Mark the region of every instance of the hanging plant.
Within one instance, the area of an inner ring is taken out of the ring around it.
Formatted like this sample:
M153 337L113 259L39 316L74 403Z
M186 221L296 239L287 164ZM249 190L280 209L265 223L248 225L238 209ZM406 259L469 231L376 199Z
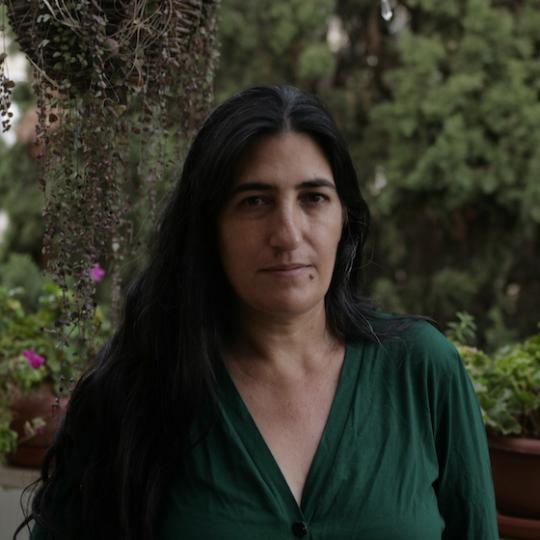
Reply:
M0 0L6 5L8 18L20 47L33 65L33 83L38 109L37 143L42 148L40 180L45 197L45 232L43 251L48 271L64 291L73 290L75 295L64 294L63 315L58 325L61 342L66 345L66 329L77 323L80 350L89 355L85 329L92 319L95 308L96 284L105 277L111 277L113 313L117 311L121 284L120 265L136 246L132 213L153 217L160 180L167 177L166 173L181 157L189 139L206 113L211 100L211 79L216 58L215 27L216 0ZM8 121L10 82L0 78L0 112L3 122ZM134 153L139 157L135 174L130 159Z
M12 90L15 85L14 81L8 78L5 71L5 62L7 58L7 53L4 51L0 53L0 115L1 131L4 132L8 131L11 126L11 121L13 114L10 109L11 103L11 96ZM0 33L4 31L4 25L0 23Z

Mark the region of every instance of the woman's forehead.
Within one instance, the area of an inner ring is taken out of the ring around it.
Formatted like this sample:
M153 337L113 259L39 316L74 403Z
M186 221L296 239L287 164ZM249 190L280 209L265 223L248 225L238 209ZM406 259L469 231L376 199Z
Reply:
M331 167L324 153L317 142L307 134L290 131L261 137L255 141L243 152L234 169L233 178L233 185L249 182L270 182L279 180L285 177L290 181L301 182L311 180L322 179L334 184L334 179Z

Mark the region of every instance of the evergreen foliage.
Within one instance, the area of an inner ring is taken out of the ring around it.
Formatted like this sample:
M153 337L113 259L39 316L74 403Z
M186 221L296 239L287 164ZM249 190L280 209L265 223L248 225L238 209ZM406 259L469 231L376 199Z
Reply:
M249 10L239 0L223 0L220 27L222 44L221 65L216 78L218 99L248 84L286 81L318 93L329 105L347 136L360 174L363 190L374 214L373 257L366 286L385 309L429 314L445 324L459 311L467 311L477 319L480 344L492 349L508 340L533 334L540 316L537 299L540 295L540 118L540 2L533 0L514 2L491 0L413 0L398 2L394 20L388 25L381 19L377 3L366 0L272 2L260 0ZM333 51L327 38L330 15L342 26L342 45Z

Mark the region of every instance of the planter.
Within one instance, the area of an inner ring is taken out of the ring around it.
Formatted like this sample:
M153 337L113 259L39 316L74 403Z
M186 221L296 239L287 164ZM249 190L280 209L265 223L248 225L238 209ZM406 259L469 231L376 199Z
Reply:
M20 398L12 403L11 408L13 415L13 419L10 427L17 432L20 442L13 453L6 455L9 465L28 468L39 468L47 450L52 443L69 398L63 396L58 403L50 385L42 385L29 395ZM45 422L45 426L33 436L29 437L25 434L24 425L36 417L41 417Z
M104 34L106 41L99 67L104 70L105 78L110 81L115 77L136 82L138 78L137 57L142 47L148 58L156 58L161 56L165 42L163 37L175 35L175 55L188 49L191 39L199 30L204 12L204 5L214 4L216 0L172 0L168 3L168 10L164 10L158 0L145 0L136 6L115 0L95 0L88 11L80 10L81 2L62 2L61 6L39 0L7 0L7 14L21 49L36 66L46 74L49 79L58 83L67 80L82 93L87 90L97 67L94 63L96 54L95 33L87 33L80 17L99 16L105 25ZM146 18L143 24L138 21L144 13ZM119 99L115 90L111 95L114 99ZM63 58L69 50L69 59Z
M490 435L488 438L499 520L499 529L501 536L527 540L540 540L540 439L494 436Z

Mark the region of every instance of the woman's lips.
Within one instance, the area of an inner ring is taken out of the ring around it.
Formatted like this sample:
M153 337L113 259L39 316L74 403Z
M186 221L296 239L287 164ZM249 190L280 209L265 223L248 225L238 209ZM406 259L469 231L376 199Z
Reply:
M293 276L300 275L307 271L312 265L294 264L290 265L278 265L262 269L263 272L268 273L275 275L288 276Z

